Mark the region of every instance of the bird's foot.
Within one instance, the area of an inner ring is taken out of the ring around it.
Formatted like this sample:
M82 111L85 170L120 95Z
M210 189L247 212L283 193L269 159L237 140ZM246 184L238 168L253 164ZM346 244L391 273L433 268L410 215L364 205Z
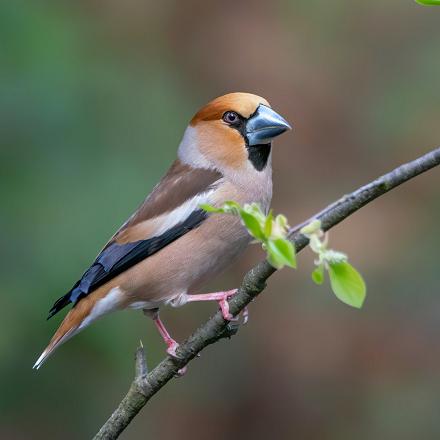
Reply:
M179 369L174 377L179 378L185 375L187 371L187 366L183 366L185 367Z
M242 312L243 324L244 325L246 325L248 323L249 319L249 313L248 306L245 306L245 307Z
M179 346L179 345L176 341L171 338L164 339L164 340L167 346L166 353L175 358L177 358L176 351L176 350Z
M213 300L218 302L222 313L223 318L227 321L231 321L233 319L233 315L230 313L228 299L236 293L238 289L233 289L228 291L194 295L187 295L186 299L187 302L196 301L209 301Z
M163 340L167 346L166 352L171 356L175 358L179 358L176 354L176 349L180 346L170 335L160 318L158 311L155 311L153 315L153 320ZM144 312L146 314L152 312Z
M170 338L166 341L165 341L168 347L166 351L168 355L172 356L173 358L178 359L178 357L176 354L176 350L179 346L179 345L176 341L171 338ZM175 376L177 377L181 377L185 375L187 371L187 366L185 366L180 369L177 372Z
M241 324L244 325L248 323L249 319L249 313L248 306L245 306L245 307L240 314L232 318L231 321L235 322L239 321L239 320L241 316L242 320Z
M229 321L233 319L233 315L229 312L229 304L228 299L232 296L236 294L237 290L238 289L234 289L226 292L223 292L223 298L219 300L220 309L221 309L223 317L225 320Z

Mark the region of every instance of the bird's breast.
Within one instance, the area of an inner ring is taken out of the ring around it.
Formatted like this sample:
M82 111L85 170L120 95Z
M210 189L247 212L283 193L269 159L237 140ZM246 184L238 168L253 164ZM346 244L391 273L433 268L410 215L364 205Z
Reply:
M196 293L200 291L205 283L231 265L252 240L250 236L238 217L224 214L212 214L197 227L130 269L130 274L126 278L128 285L124 286L129 293L132 302L147 301L156 302L169 302L183 293ZM216 190L209 203L219 206L229 200L233 200L241 204L257 202L266 212L269 207L272 191L271 183L263 185L258 180L249 185L243 186L235 182L225 181Z

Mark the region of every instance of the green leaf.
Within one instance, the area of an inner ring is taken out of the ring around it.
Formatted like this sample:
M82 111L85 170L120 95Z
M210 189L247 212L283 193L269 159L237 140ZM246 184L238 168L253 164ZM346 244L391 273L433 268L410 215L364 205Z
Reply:
M273 214L271 209L269 212L269 213L266 218L264 228L264 233L266 237L267 238L269 238L271 236L272 232Z
M264 233L260 224L258 220L251 214L243 210L240 211L240 216L243 221L244 224L248 230L251 234L251 235L260 240L264 240L265 238Z
M319 285L323 284L324 280L324 266L325 265L321 264L319 266L314 269L311 275L313 281L318 285Z
M422 5L428 5L430 6L435 5L440 5L440 0L414 0L418 3Z
M314 219L309 223L305 226L301 228L300 233L301 233L307 236L318 233L321 229L321 221L317 219Z
M279 238L274 240L269 239L266 244L267 248L268 256L268 260L275 268L279 269L286 265L293 268L296 268L296 262L295 249L292 243L286 239Z
M339 300L351 306L358 308L362 307L366 294L366 285L360 273L351 265L347 262L341 262L329 264L329 273L332 290Z
M203 203L199 205L200 208L207 212L218 213L224 213L224 209L222 208L217 208L209 204L203 204Z
M283 231L284 234L284 236L287 231L289 227L288 225L287 218L282 214L278 214L275 219L275 223L279 229L279 230Z
M285 261L283 257L280 257L278 253L274 252L273 252L269 249L267 249L267 261L275 268L279 270L283 268L285 265Z
M241 205L234 201L226 201L223 206L223 209L238 212L241 210Z
M271 237L274 239L280 238L284 239L286 237L288 229L288 225L287 220L285 216L281 214L280 214L276 216L272 225Z
M326 261L330 264L335 264L348 261L347 260L347 255L341 252L332 250L333 249L330 249L326 250L321 250L320 253L322 259Z

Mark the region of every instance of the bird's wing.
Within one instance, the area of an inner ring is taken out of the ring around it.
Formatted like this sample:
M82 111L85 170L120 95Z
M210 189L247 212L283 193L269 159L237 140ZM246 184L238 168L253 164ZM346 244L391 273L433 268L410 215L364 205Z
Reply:
M139 262L155 253L202 223L206 217L206 213L199 208L200 203L208 201L210 195L222 178L222 174L216 171L190 167L177 160L170 169L137 210L121 227L102 250L93 263L67 294L57 300L49 312L48 319L70 303L76 303L102 285Z

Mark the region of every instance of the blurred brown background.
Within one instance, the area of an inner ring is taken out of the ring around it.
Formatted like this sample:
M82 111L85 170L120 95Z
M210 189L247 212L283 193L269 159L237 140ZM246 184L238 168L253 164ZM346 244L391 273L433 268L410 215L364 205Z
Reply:
M440 8L421 7L412 0L397 1L297 0L223 2L130 0L28 1L15 0L0 4L1 257L0 336L0 437L6 439L89 438L98 429L126 391L133 374L133 352L140 338L146 346L151 367L164 356L164 347L151 322L139 312L124 312L103 319L62 347L38 373L30 369L62 317L44 321L51 303L69 289L106 241L156 183L174 157L183 130L195 111L213 97L232 91L249 91L263 96L294 125L295 130L277 140L274 150L274 210L285 213L295 225L343 194L440 143L439 105L440 101ZM240 439L438 439L440 435L440 348L438 342L440 327L439 266L440 170L435 170L401 187L351 217L331 232L332 247L346 251L368 281L368 298L360 312L338 302L327 286L318 288L311 282L312 258L307 250L300 256L298 271L285 270L273 276L264 295L250 307L251 322L233 339L206 350L184 378L173 382L155 397L123 435L123 439ZM162 314L176 338L182 340L217 308L212 304L194 304ZM210 287L236 287L245 271L264 256L256 246L234 268Z

